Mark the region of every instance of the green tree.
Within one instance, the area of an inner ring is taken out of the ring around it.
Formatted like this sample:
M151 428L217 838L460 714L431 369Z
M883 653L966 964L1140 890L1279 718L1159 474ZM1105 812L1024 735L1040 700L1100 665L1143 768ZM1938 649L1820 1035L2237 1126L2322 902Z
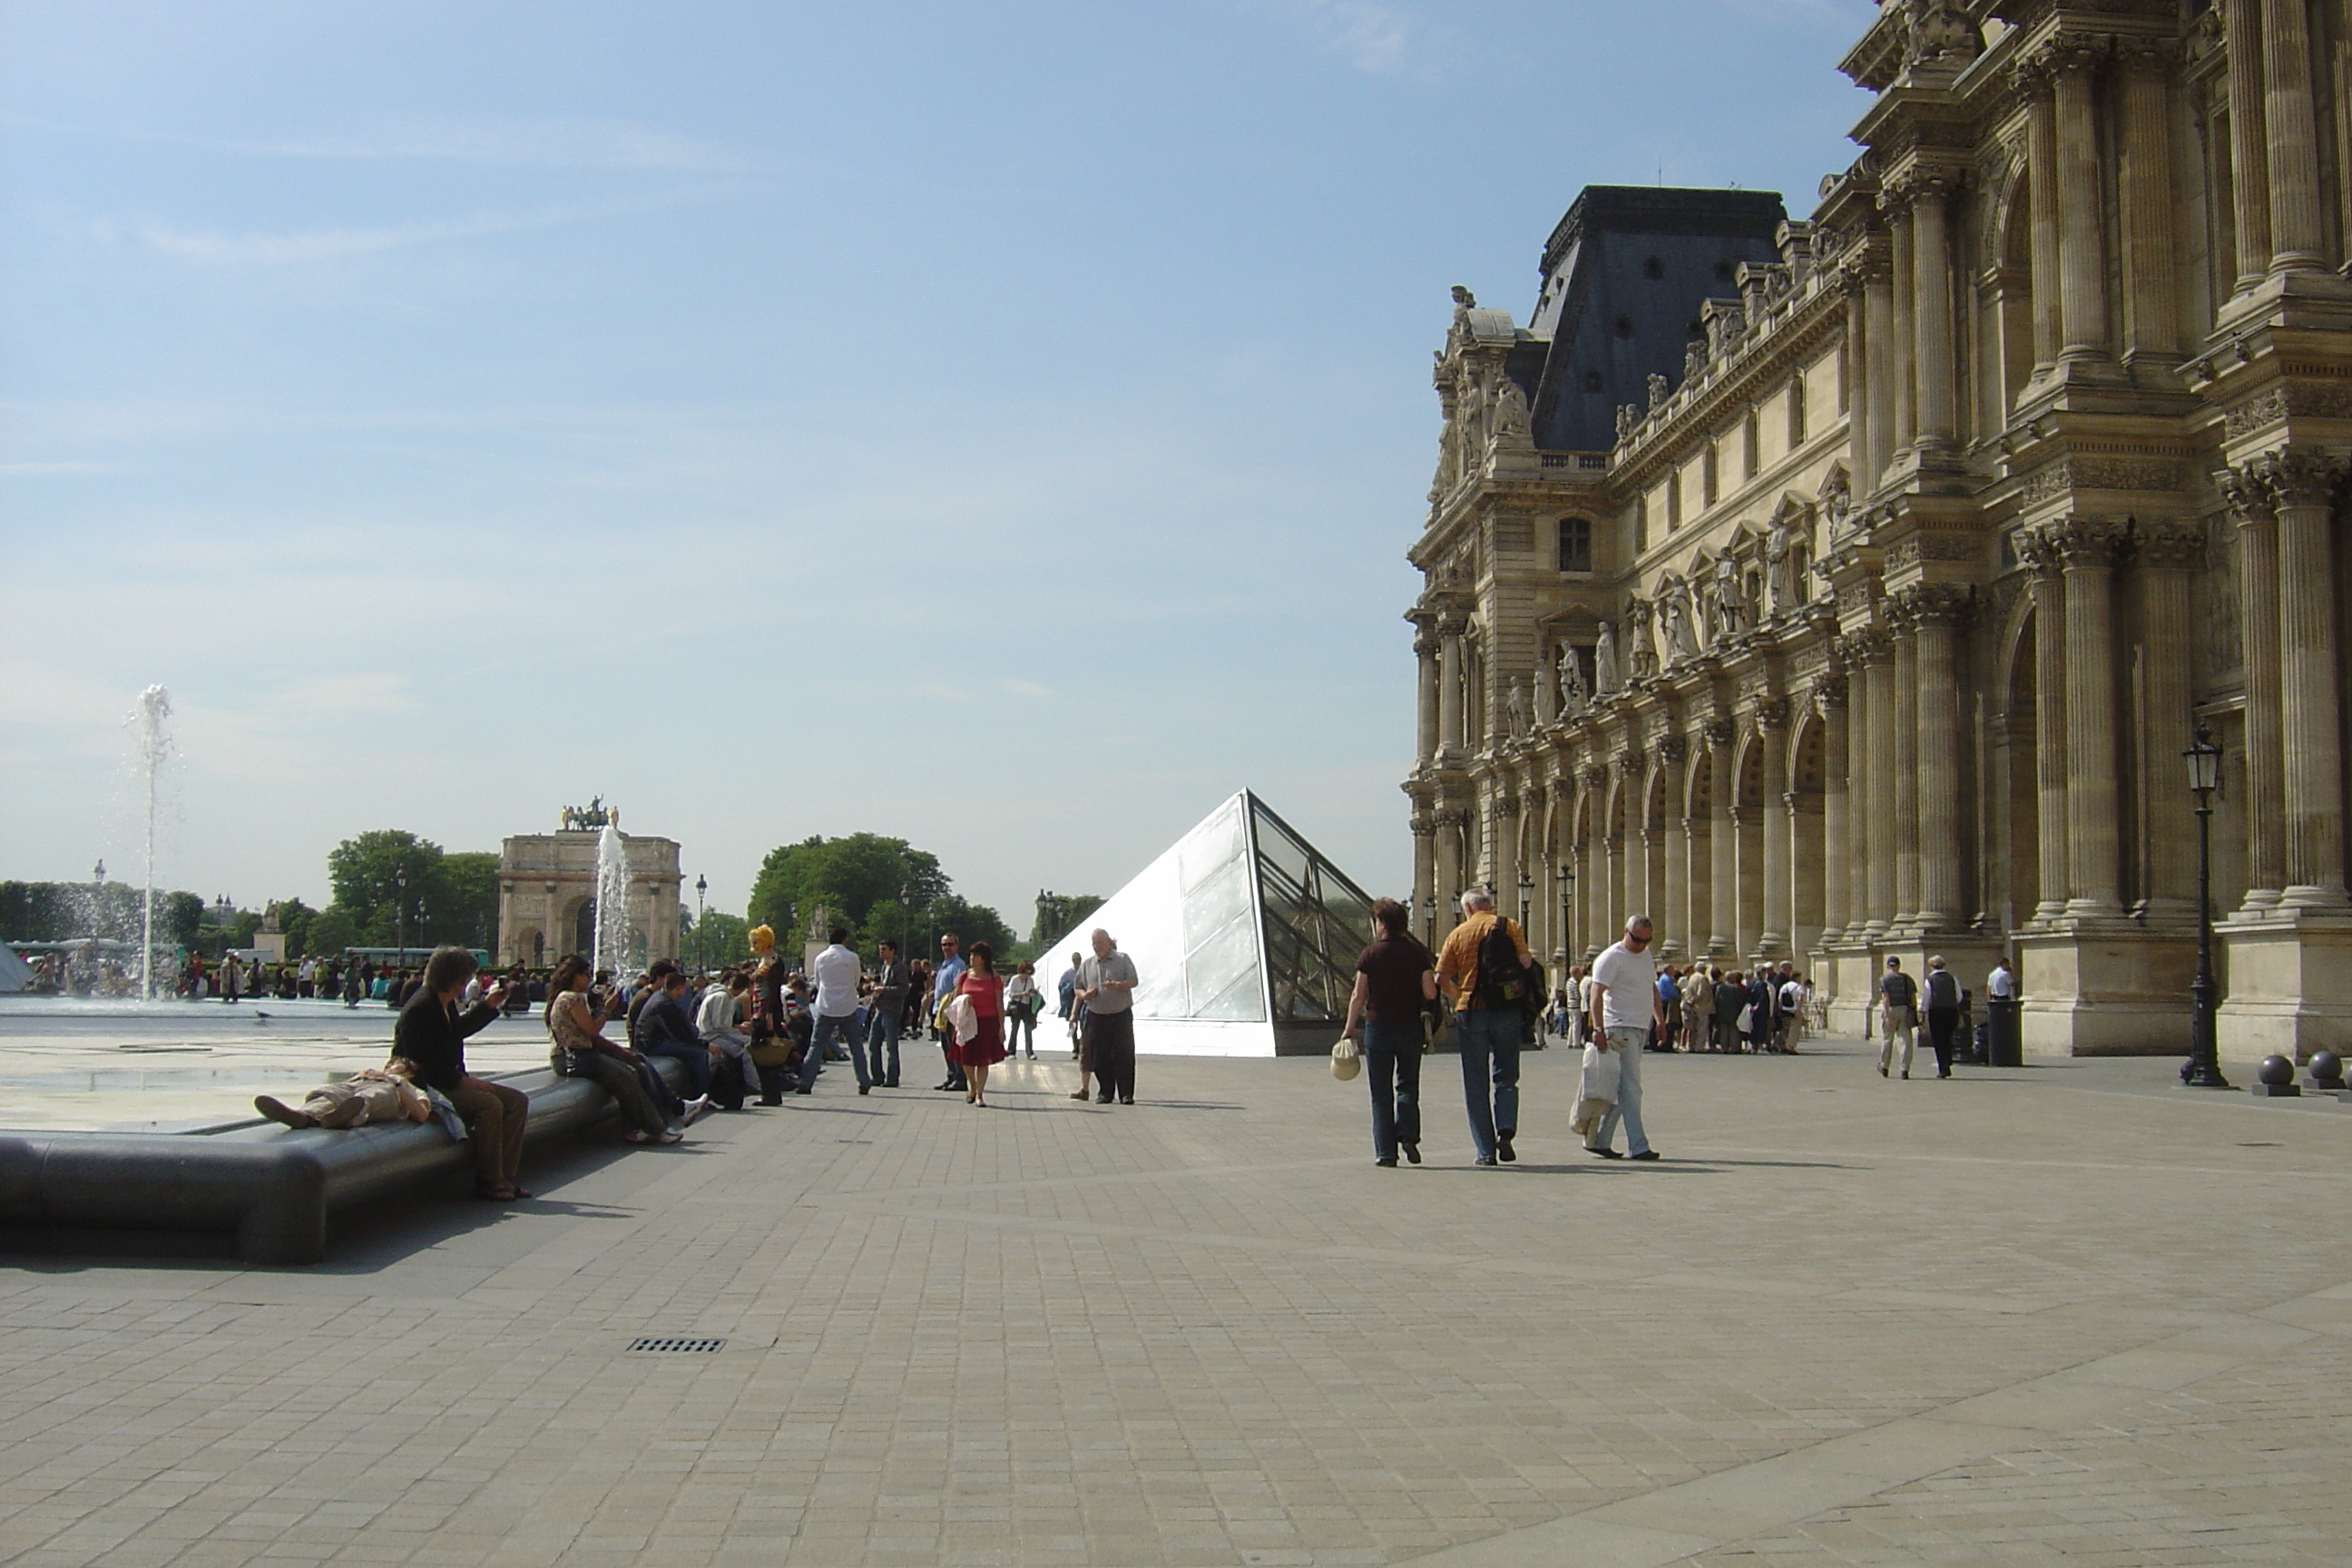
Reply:
M900 899L919 909L950 894L950 885L935 857L901 840L862 832L835 840L815 837L775 849L767 856L754 883L749 905L749 920L775 929L780 947L794 952L814 910L823 906L834 921L862 933L876 905Z
M311 925L318 912L308 906L299 898L290 898L278 901L278 914L280 929L285 936L285 952L290 962L313 951L308 944Z
M371 830L341 842L329 854L328 865L333 904L341 906L359 925L362 945L393 945L404 930L411 946L425 940L415 919L417 906L424 903L429 921L453 903L441 879L442 847L404 830Z
M1001 965L1022 956L1016 937L993 908L972 904L952 891L932 900L928 910L924 930L919 940L926 944L919 951L928 952L940 932L955 931L967 952L974 942L987 941Z
M331 904L327 909L319 912L309 921L306 935L306 952L324 957L339 957L346 947L362 945L359 940L359 925L341 904Z
M1074 931L1107 900L1100 895L1082 894L1078 895L1048 895L1039 905L1037 917L1028 939L1032 955L1045 945Z
M443 855L439 865L440 886L427 922L433 941L484 950L494 948L498 938L499 856L485 852L453 852Z
M698 926L689 911L682 920L681 954L690 963L698 960L705 966L713 970L751 960L751 951L748 934L751 923L743 917L713 910L706 911Z
M156 932L158 939L190 947L197 942L205 907L203 899L190 892L174 891L158 896L156 906Z

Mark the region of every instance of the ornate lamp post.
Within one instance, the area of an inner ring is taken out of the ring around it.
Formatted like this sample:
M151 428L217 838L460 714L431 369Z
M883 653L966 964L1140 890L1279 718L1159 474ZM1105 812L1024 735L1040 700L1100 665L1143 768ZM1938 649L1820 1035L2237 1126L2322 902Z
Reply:
M398 956L395 960L395 967L404 965L406 957L405 931L407 906L405 896L407 882L405 868L404 864L395 869L396 895L395 899L396 931Z
M697 973L700 973L705 968L704 911L707 890L707 877L698 873L696 884L698 897L695 930L696 939L695 950Z
M1530 920L1534 883L1524 868L1518 883L1519 896L1519 921L1522 932L1526 931Z
M2199 826L2199 935L2197 970L2191 985L2192 1013L2191 1055L2182 1069L2182 1081L2189 1087L2227 1089L2231 1087L2218 1068L2217 989L2211 957L2210 837L2211 797L2219 786L2221 749L2214 741L2209 724L2199 722L2191 746L2184 752Z
M1560 908L1559 961L1563 974L1570 959L1571 934L1571 912L1575 876L1573 864L1564 858L1559 865L1556 875Z

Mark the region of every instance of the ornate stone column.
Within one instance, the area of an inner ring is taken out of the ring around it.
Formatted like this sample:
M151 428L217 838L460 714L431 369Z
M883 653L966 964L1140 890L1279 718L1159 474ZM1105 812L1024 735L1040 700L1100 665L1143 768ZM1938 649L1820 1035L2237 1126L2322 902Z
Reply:
M1505 792L1495 797L1494 891L1497 910L1517 919L1519 847L1521 798L1506 785Z
M2129 281L2125 294L2130 307L2128 347L2133 355L2173 359L2180 353L2174 258L2168 82L2172 55L2169 42L2139 38L2122 47L2124 142L2122 226Z
M2116 750L2115 715L2117 703L2112 632L2112 573L2123 530L2112 521L2076 515L2050 526L2051 540L2063 562L2066 605L2066 735L2069 780L2069 894L2065 915L2078 920L2120 918Z
M1738 891L1736 854L1738 827L1736 780L1732 773L1733 726L1727 721L1717 719L1706 723L1702 731L1710 759L1713 822L1710 828L1710 902L1711 931L1706 951L1710 958L1722 959L1737 956Z
M2244 692L2243 739L2247 789L2242 809L2246 830L2248 890L2239 918L2257 917L2276 906L2286 881L2281 716L2279 547L2275 510L2259 463L2220 472L2214 478L2238 529L2240 550L2241 632Z
M1685 809L1685 764L1688 744L1681 735L1668 735L1658 742L1657 750L1665 776L1665 816L1661 828L1664 840L1664 904L1656 916L1664 921L1664 934L1659 945L1662 957L1680 961L1704 949L1704 942L1695 936L1692 925L1688 821Z
M1429 912L1435 894L1436 870L1434 842L1435 824L1431 813L1423 809L1415 809L1410 818L1413 845L1412 907L1409 912L1411 929L1424 932L1424 941L1428 940L1425 929L1430 922Z
M1847 705L1845 763L1847 803L1846 864L1847 874L1846 913L1843 932L1847 942L1865 942L1869 935L1872 819L1884 809L1878 805L1874 759L1871 753L1871 702L1866 659L1867 633L1844 638Z
M1444 808L1435 813L1437 858L1437 930L1440 937L1452 927L1456 915L1449 910L1449 903L1465 886L1463 860L1463 834L1467 823L1467 814L1458 806Z
M1857 506L1882 484L1896 447L1897 367L1894 348L1896 335L1892 263L1880 259L1876 246L1872 247L1865 284L1868 366L1861 393L1867 400L1871 444L1863 470L1855 475L1854 500Z
M1947 226L1947 203L1954 184L1949 175L1937 171L1914 170L1901 190L1911 218L1914 398L1916 409L1915 444L1922 449L1942 451L1949 449L1954 437L1955 378L1950 255Z
M2263 459L2277 516L2282 743L2286 882L2280 900L2282 908L2341 910L2350 904L2345 881L2341 817L2343 804L2339 668L2330 529L2332 492L2342 470L2336 463L2305 452L2288 449ZM2280 28L2275 8L2264 19L2272 37ZM2279 100L2274 82L2271 105L2275 135ZM2287 228L2281 217L2282 255Z
M2179 654L2197 640L2192 606L2193 574L2204 564L2205 542L2202 528L2193 520L2175 520L2139 526L2135 538L2134 564L2141 607L2141 656L2146 709L2140 726L2140 772L2153 804L2144 828L2146 863L2139 915L2147 922L2182 924L2195 919L2197 865L2193 816L2168 787L2180 777L2181 757L2193 738L2190 661Z
M1465 750L1464 724L1466 676L1464 642L1465 620L1457 615L1445 615L1438 622L1440 643L1439 712L1441 753L1450 760L1461 756Z
M2104 51L2104 40L2068 41L2050 53L2054 74L2059 168L2060 250L2063 359L2104 361L2111 357L2100 209L2101 168L2098 125L2095 100L2095 73Z
M2062 555L2053 542L2039 534L2028 533L2020 536L2019 551L2032 574L2035 650L2035 723L2037 807L2037 905L2031 920L2045 925L2063 916L2070 879L2068 847L2068 764L2066 713L2065 597Z
M2033 379L2040 380L2055 366L2063 350L2058 153L2056 114L2052 74L2042 61L2021 63L2017 71L2018 87L2028 105L2029 226L2031 252L2033 352L2036 363Z
M1958 640L1970 604L1969 590L1959 585L1922 584L1907 591L1906 607L1913 626L1916 655L1917 723L1916 758L1927 760L1917 780L1918 904L1914 923L1923 934L1956 931L1966 924L1962 872L1966 857L1959 812L1960 760L1965 756L1958 691Z
M2263 0L2262 24L2266 127L2269 153L2269 194L2273 247L2269 269L2273 275L2326 269L2318 149L2305 0Z
M1892 637L1882 634L1865 642L1869 764L1872 773L1868 830L1868 877L1867 936L1874 943L1885 940L1894 928L1896 910L1896 823L1901 805L1891 775L1896 770L1895 738L1896 728L1895 676Z
M1614 764L1619 776L1623 826L1623 853L1614 923L1619 924L1633 912L1646 912L1650 878L1650 833L1640 760L1631 752L1620 754Z
M1871 405L1868 358L1870 342L1866 276L1858 261L1841 268L1835 278L1843 297L1846 320L1846 358L1848 380L1849 450L1853 469L1853 489L1857 498L1866 495L1875 476L1868 471L1868 458L1874 448L1874 437L1871 427Z
M1848 857L1846 816L1848 805L1847 763L1848 751L1846 676L1834 669L1815 680L1812 700L1823 724L1822 917L1823 944L1842 939L1849 919Z
M1412 644L1418 668L1416 754L1418 767L1425 769L1434 764L1439 746L1440 685L1439 638L1433 628L1434 617L1424 616L1415 617L1416 631Z
M1912 447L1919 431L1916 344L1917 310L1914 227L1909 208L1895 190L1881 194L1880 202L1890 230L1894 321L1885 368L1893 379L1895 394L1890 461Z
M2231 182L2234 200L2234 233L2238 293L2248 292L2268 275L2273 256L2270 191L2260 17L2262 0L2223 0L2228 61Z
M1763 783L1762 868L1764 899L1759 950L1774 959L1790 954L1792 945L1794 898L1791 804L1788 784L1787 750L1789 703L1786 698L1771 697L1758 702L1756 716L1762 752Z
M1894 924L1897 931L1907 932L1916 922L1919 907L1921 854L1916 830L1919 818L1919 677L1916 630L1909 603L1900 596L1891 599L1885 610L1892 631L1892 724L1893 823L1895 835Z

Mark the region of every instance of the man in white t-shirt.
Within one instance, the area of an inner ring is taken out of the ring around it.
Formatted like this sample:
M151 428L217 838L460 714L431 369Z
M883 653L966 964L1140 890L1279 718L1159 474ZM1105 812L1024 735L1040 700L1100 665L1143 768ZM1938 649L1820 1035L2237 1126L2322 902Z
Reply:
M796 1092L811 1095L831 1041L839 1040L855 1068L860 1095L869 1093L872 1080L863 1044L856 1027L862 963L856 952L847 946L848 930L836 927L828 931L829 945L818 954L811 969L816 990L812 1007L813 1033L801 1067Z
M1653 1162L1660 1157L1650 1145L1641 1119L1640 1067L1654 1027L1664 1023L1656 982L1656 962L1650 952L1654 925L1645 915L1633 915L1627 920L1622 939L1599 954L1587 983L1595 1047L1616 1053L1619 1064L1618 1100L1595 1126L1586 1143L1587 1151L1607 1160L1625 1157L1611 1147L1618 1121L1624 1121L1630 1158Z

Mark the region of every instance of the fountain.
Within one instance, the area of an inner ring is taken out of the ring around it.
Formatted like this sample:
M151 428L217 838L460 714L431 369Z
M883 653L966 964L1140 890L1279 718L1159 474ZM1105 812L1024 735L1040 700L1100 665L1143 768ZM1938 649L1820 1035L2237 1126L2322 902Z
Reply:
M154 905L156 887L156 848L162 772L170 752L170 739L164 723L171 714L169 693L158 683L144 689L133 717L139 726L139 753L145 771L145 856L142 908L142 939L139 970L142 1000L153 1001Z
M629 957L629 880L625 846L619 829L609 821L600 827L597 847L594 909L593 952L590 958L594 970L610 970L616 978L625 978Z

